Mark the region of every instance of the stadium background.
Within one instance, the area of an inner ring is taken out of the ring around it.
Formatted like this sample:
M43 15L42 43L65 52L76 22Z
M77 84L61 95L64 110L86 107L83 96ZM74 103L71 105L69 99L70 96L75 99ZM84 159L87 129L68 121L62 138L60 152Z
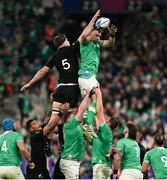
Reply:
M119 116L121 121L118 131L114 132L115 136L115 143L122 135L122 131L124 126L127 121L133 121L139 129L143 132L144 136L143 145L148 149L152 147L153 143L153 137L156 132L160 132L167 138L167 27L167 0L72 0L1 0L0 3L0 121L7 116L13 117L16 121L18 130L24 135L27 146L29 146L29 140L27 132L24 126L27 118L35 116L42 120L49 106L49 94L53 91L57 77L56 73L52 72L39 82L33 86L30 90L23 94L19 92L20 87L26 83L42 67L49 57L55 51L52 41L53 36L60 33L65 33L71 42L75 41L88 21L90 20L94 12L99 8L102 12L102 16L109 17L119 30L116 36L116 43L115 47L111 49L103 50L101 54L101 61L98 75L98 79L101 85L105 109L105 113L111 113L111 110ZM91 147L87 146L85 155L85 159L82 164L80 172L81 178L86 178L91 177ZM48 158L50 173L52 173L54 164L58 155L58 147L57 136L53 136L52 149L53 154L51 158ZM149 177L153 176L150 172Z

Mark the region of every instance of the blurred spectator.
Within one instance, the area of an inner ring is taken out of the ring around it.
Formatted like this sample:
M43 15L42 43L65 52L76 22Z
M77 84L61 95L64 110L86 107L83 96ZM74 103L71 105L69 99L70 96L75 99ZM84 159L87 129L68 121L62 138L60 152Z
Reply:
M153 136L158 132L167 138L167 67L167 32L166 28L167 24L166 7L154 6L151 12L127 14L112 14L111 20L115 22L118 27L118 32L116 46L111 50L102 50L98 78L103 93L104 109L106 113L111 113L112 108L118 115L121 119L119 130L113 133L115 136L114 143L122 136L123 127L128 120L133 121L142 131L144 136L142 142L145 148L152 148ZM1 0L0 3L0 109L3 109L3 116L9 113L18 105L17 109L21 114L15 113L16 119L21 119L21 124L28 114L38 113L39 118L42 118L48 105L48 95L53 91L57 77L51 73L48 76L48 81L39 82L39 85L32 87L29 94L19 94L20 87L27 82L40 67L42 67L48 58L54 52L52 41L52 37L60 31L68 34L71 40L75 39L81 29L81 19L85 21L88 16L82 14L68 15L63 12L62 0L46 0L28 1L24 0L18 1L13 1ZM85 157L84 161L81 165L81 178L91 178L91 165L89 159L89 152ZM50 159L51 164L54 165L54 161ZM43 107L38 105L43 103ZM8 102L11 105L7 106ZM25 131L22 126L22 131Z

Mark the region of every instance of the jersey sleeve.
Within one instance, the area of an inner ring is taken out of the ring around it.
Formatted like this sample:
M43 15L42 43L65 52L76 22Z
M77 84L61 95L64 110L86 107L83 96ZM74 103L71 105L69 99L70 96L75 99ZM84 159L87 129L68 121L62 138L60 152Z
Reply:
M79 52L80 50L80 45L79 41L74 42L71 46L72 50L76 52Z
M121 141L123 140L119 140L116 146L117 150L122 151L120 152L124 153L124 149L125 147L123 142Z
M68 128L73 128L77 127L80 123L80 121L75 117L73 117L70 121L65 124L65 127Z
M46 63L45 66L49 67L51 70L55 64L55 56L54 55L50 57Z
M111 131L106 123L103 123L99 128L99 130L98 135L101 140L105 142L106 141L110 140L110 141L112 145L113 137L112 132Z
M91 103L91 104L86 112L87 114L87 116L84 116L84 123L89 124L87 125L92 125L93 124L94 116L95 118L96 108L96 103L92 102L94 103Z
M144 157L144 162L150 163L148 162L150 162L149 153L150 152L147 152Z
M18 133L16 137L16 141L17 143L21 141L21 142L25 141L23 139L23 136L22 135Z

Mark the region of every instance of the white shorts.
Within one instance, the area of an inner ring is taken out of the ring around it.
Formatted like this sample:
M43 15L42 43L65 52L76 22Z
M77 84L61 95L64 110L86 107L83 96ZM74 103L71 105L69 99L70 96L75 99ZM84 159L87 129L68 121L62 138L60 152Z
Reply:
M76 180L76 179L78 180L79 178L79 171L80 163L79 161L71 160L61 159L60 162L60 169L63 174L64 174L66 179Z
M107 166L106 166L103 164L97 164L93 165L93 179L96 180L106 179L109 180L110 178L111 172L111 168Z
M91 90L95 87L98 87L99 86L99 82L97 80L95 76L91 76L91 77L87 79L79 77L78 80L79 86L81 91L81 95L84 96L86 93L86 91L85 91L87 88Z
M120 177L119 176L119 180L128 180L132 179L139 180L143 180L143 174L141 173L142 172L136 169L126 169L124 170L123 170Z
M22 172L20 168L16 166L0 166L0 179L25 179Z

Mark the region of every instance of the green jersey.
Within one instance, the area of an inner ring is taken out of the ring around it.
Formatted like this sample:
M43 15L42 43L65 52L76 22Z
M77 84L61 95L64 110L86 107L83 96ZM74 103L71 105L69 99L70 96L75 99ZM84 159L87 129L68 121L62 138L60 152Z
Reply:
M19 141L23 141L23 136L17 132L7 131L0 135L0 166L19 166L20 164L20 158L21 158L19 150L17 146L17 144Z
M97 43L95 43L91 40L89 40L86 44L80 43L80 48L81 60L80 69L78 74L81 75L81 74L90 73L92 75L96 75L98 71L99 62L100 58L100 49L102 45L102 42L101 41L97 41Z
M155 178L158 179L167 179L167 149L163 147L156 147L146 153L144 158L144 162L146 162L150 164L154 172Z
M127 169L136 169L140 170L141 169L140 160L140 149L136 141L129 138L123 138L119 140L116 147L118 147L116 148L122 152L121 167L122 170Z
M77 160L79 161L83 160L84 156L84 154L85 144L82 130L80 124L79 120L75 119L77 118L75 117L68 122L64 124L64 148L61 155L61 158L64 159L72 158Z
M95 164L104 164L108 166L110 166L110 162L106 157L106 156L109 152L110 148L112 145L113 139L113 135L110 129L106 123L103 123L100 127L98 131L97 132L97 138L95 138L93 139L92 150L92 163Z

